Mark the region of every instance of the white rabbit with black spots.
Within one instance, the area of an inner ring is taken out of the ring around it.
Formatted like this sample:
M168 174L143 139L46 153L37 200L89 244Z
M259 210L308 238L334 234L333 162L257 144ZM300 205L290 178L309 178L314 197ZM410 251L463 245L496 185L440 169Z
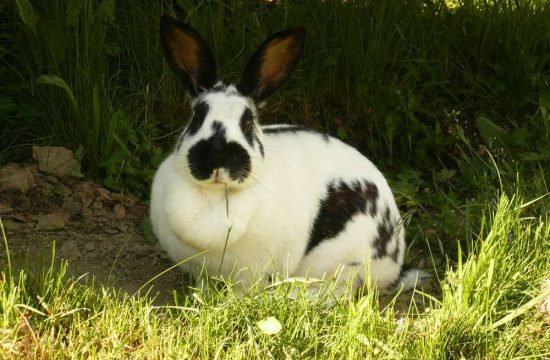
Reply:
M391 288L402 281L407 282L416 275L416 271L402 271L405 243L401 218L392 193L382 173L361 153L337 139L301 126L289 125L260 126L257 107L286 80L295 68L304 46L305 28L297 27L270 35L249 59L239 81L234 85L226 85L218 79L214 56L197 31L187 24L165 15L161 19L162 43L169 66L185 85L191 99L193 116L178 140L174 151L163 162L156 173L152 188L150 214L154 231L160 243L171 259L177 262L191 258L181 266L186 270L195 274L204 269L208 275L234 276L246 286L263 274L282 273L292 276L327 278L340 272L340 292L349 279L354 292L368 277L382 290Z

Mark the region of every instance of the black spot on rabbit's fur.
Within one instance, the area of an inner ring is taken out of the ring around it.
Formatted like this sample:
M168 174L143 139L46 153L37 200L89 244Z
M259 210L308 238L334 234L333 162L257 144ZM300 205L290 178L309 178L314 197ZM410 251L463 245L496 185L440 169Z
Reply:
M386 208L383 215L382 219L377 228L378 234L374 241L374 248L377 252L372 256L375 258L380 258L388 255L388 246L394 237L396 226L394 219L392 219L389 208ZM396 247L394 252L392 252L391 257L397 259L397 252L399 251L399 247L396 243Z
M353 216L359 213L369 214L374 217L377 211L377 202L379 195L378 188L373 184L367 181L355 181L350 184L343 182L332 182L328 185L326 197L320 201L320 208L310 233L310 237L306 249L306 254L323 241L337 236L342 231Z
M241 116L239 123L240 128L245 138L250 146L253 147L254 145L254 121L253 114L250 108L247 107Z
M225 128L222 123L215 120L212 124L213 135L206 139L201 140L191 147L187 156L189 167L192 175L199 180L206 180L211 177L215 169L219 168L223 168L227 170L232 180L242 182L246 179L250 172L251 168L251 161L247 151L241 145L236 142L227 142Z
M400 244L397 240L394 250L390 253L390 257L391 257L393 261L398 262L398 260L400 256L401 250Z
M259 138L258 138L256 134L254 134L254 140L258 143L260 152L262 156L262 158L265 157L264 148L262 143Z
M207 114L209 110L209 105L205 102L200 102L194 106L193 111L193 116L187 128L186 134L193 136L192 135L196 134L202 125Z
M292 125L284 125L282 126L272 127L272 126L264 128L262 130L264 134L287 134L291 133L293 134L304 133L304 132L318 135L323 137L324 140L328 142L330 138L327 134L321 133L310 128L304 126Z

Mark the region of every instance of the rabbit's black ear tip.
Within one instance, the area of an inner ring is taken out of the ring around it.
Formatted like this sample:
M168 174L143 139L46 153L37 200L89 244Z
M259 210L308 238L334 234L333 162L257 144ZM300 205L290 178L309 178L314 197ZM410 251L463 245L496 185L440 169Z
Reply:
M172 22L176 20L173 16L167 13L163 13L161 16L160 23L162 24L166 24L170 22Z
M172 16L166 13L165 13L161 15L160 22L160 28L161 30L166 28L174 19Z
M290 28L288 31L295 37L301 40L302 42L305 38L307 33L305 26L295 26L297 27Z
M301 36L305 36L307 32L306 27L302 25L301 25L294 28L294 31Z

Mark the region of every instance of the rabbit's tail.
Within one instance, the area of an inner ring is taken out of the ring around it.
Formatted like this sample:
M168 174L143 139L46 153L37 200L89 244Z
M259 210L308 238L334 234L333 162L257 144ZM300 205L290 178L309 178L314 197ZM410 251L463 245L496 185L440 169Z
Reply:
M431 281L432 275L425 271L404 265L401 270L399 278L396 281L393 288L397 291L401 290L404 291L411 290L417 288L421 288L426 282Z

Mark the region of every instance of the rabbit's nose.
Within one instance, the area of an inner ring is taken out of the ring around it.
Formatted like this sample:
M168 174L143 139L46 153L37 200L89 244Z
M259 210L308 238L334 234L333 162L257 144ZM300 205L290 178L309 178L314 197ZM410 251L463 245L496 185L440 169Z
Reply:
M214 166L217 168L223 167L226 163L228 158L227 155L222 147L218 148L220 149L216 149L212 148L212 153L211 160Z
M228 144L224 136L219 136L221 135L217 134L210 139L210 147L213 154L214 155L222 155L224 147Z

